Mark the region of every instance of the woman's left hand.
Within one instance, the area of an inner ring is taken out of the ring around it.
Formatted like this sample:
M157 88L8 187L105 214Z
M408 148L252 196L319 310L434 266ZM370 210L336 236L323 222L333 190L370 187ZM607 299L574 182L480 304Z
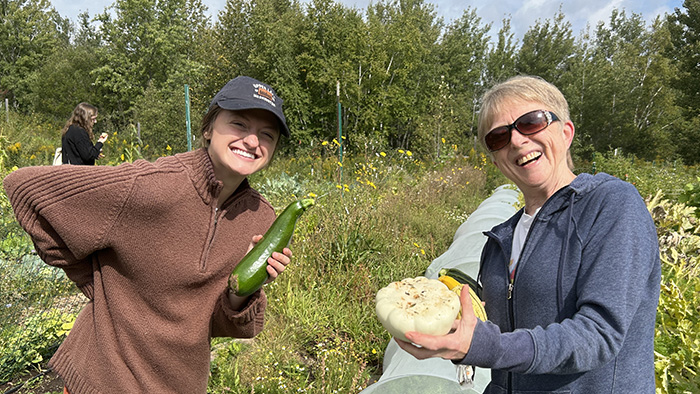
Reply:
M273 252L272 256L268 260L268 265L266 269L268 274L268 280L264 283L269 283L276 279L280 273L282 273L286 267L290 263L292 256L292 251L288 248L284 248L283 253ZM258 243L263 237L262 235L258 235L253 237L253 242L251 246Z

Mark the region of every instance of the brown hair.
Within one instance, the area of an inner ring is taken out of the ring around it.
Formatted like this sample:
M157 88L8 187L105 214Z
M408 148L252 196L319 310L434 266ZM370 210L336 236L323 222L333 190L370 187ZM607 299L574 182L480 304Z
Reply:
M205 135L210 132L212 132L213 126L216 119L223 109L216 104L212 105L203 118L202 118L200 130L201 140L201 146L204 148L208 148L210 143L210 139L207 139Z
M92 116L97 116L98 111L96 107L86 102L82 102L76 106L61 133L63 136L71 125L76 125L87 131L90 140L94 140Z

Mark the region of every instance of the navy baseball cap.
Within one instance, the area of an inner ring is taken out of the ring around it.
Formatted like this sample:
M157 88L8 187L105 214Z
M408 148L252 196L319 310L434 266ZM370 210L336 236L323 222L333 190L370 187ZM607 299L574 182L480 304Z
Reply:
M210 109L215 105L227 110L263 109L273 113L279 120L281 133L287 137L291 136L282 110L283 101L270 86L253 78L245 76L239 76L229 81L215 96L211 102Z

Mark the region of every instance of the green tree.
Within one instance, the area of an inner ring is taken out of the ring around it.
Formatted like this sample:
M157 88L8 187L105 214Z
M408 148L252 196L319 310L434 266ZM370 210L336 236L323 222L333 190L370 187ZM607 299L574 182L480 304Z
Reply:
M143 141L157 151L165 149L158 141L164 138L174 142L170 147L177 151L187 150L184 136L184 117L181 104L174 110L173 105L184 102L184 84L199 85L205 73L197 48L199 40L209 21L204 15L204 7L200 0L117 0L113 6L115 17L106 12L96 16L101 25L98 36L105 44L99 52L100 65L93 73L98 94L104 97L106 107L114 114L113 122L117 128L138 122L141 126ZM161 89L181 99L154 101L150 99L162 94ZM181 113L176 119L164 122L160 117L166 117L171 113ZM148 112L143 109L145 105L151 107ZM159 107L162 111L153 111Z
M696 127L700 122L700 0L684 0L683 9L676 8L673 13L668 16L669 27L672 45L666 54L678 68L677 76L672 80L673 86L680 92L677 103L683 112L684 121L680 124L673 124L673 132L678 138L679 155L688 163L700 163L700 130Z
M547 19L543 22L538 20L524 35L522 45L517 55L516 66L518 72L524 74L537 75L554 84L559 86L560 79L567 70L569 63L574 52L574 41L570 22L566 21L561 8L552 20Z
M99 109L103 109L103 102L102 97L98 95L94 84L95 80L92 71L100 66L100 59L97 54L101 45L87 13L81 13L79 17L79 25L78 30L71 44L52 53L42 65L27 77L29 91L26 95L26 101L30 103L33 111L47 115L52 119L63 121L68 118L74 107L79 103L84 101L96 105Z
M574 46L575 54L571 60L568 71L561 78L559 88L567 99L570 107L570 116L575 126L575 137L571 149L575 162L582 160L590 160L594 153L593 140L591 136L591 128L595 127L594 118L589 119L587 115L596 113L591 109L596 107L598 101L596 95L600 93L601 84L608 78L600 76L608 70L606 62L599 62L600 58L593 57L594 47L589 30L585 30Z
M310 147L312 139L330 140L337 137L338 125L337 103L339 99L346 109L345 114L350 116L343 119L346 127L349 119L355 122L349 127L356 128L358 118L355 109L358 101L359 85L362 78L359 74L367 60L364 55L364 50L367 46L367 28L357 10L348 8L329 0L314 0L308 6L298 38L299 48L297 59L299 70L299 80L304 91L305 108L299 111L299 134L295 137L301 139ZM345 148L354 145L357 139L355 133L351 133L344 141ZM305 139L300 134L307 135Z
M516 66L517 44L511 29L511 21L509 17L502 21L502 25L498 32L496 43L492 45L489 51L484 71L485 73L484 81L485 87L489 87L510 77L517 73Z
M0 97L10 97L17 107L24 108L24 96L29 92L28 79L31 74L41 67L54 52L65 48L68 44L71 27L69 21L61 17L51 6L48 0L1 0L0 8Z
M93 51L85 47L74 47L70 46L49 56L45 63L27 78L27 84L30 92L25 95L26 100L35 111L42 113L53 119L65 121L79 102L88 102L102 109L102 97L97 94L93 84L94 79L90 72L99 66L99 60Z
M368 8L368 20L373 59L363 88L364 108L376 107L374 124L367 124L371 129L363 132L378 135L391 146L409 148L413 142L413 134L421 114L426 112L430 96L435 92L440 81L440 66L438 61L436 47L442 27L442 19L436 19L435 7L420 0L403 0L387 4L382 1Z
M424 115L422 123L425 127L419 128L436 156L440 156L442 144L447 144L448 150L454 150L453 146L470 150L472 137L476 134L476 114L479 100L483 92L483 77L489 50L489 24L483 24L474 9L467 8L461 17L450 23L446 28L438 47L438 57L441 67L441 80L436 90L430 92L428 111Z
M669 89L670 80L675 71L663 55L669 43L668 32L662 22L658 20L648 29L641 16L634 13L628 18L623 11L613 10L609 28L601 23L597 26L596 36L589 63L587 83L581 92L589 100L582 104L583 117L579 120L590 137L593 145L597 151L619 148L626 152L648 159L673 157L675 147L669 141L669 123L679 116L672 103L674 92Z
M218 55L216 59L217 69L213 76L219 83L211 88L218 89L229 80L239 75L247 75L270 84L285 101L285 113L294 139L300 138L299 131L300 125L305 123L308 100L299 80L299 68L296 58L299 51L297 40L300 34L303 14L298 2L285 0L237 0L229 2L219 16L219 21L215 27L214 33L217 38L212 46Z

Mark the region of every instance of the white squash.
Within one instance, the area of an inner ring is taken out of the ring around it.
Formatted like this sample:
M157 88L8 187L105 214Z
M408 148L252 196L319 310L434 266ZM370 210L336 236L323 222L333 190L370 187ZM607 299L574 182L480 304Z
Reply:
M437 280L424 277L416 277L394 282L379 290L376 296L376 313L383 327L396 338L406 341L405 332L414 331L432 335L443 335L449 333L452 325L460 310L460 303L459 296L447 288L444 284Z

